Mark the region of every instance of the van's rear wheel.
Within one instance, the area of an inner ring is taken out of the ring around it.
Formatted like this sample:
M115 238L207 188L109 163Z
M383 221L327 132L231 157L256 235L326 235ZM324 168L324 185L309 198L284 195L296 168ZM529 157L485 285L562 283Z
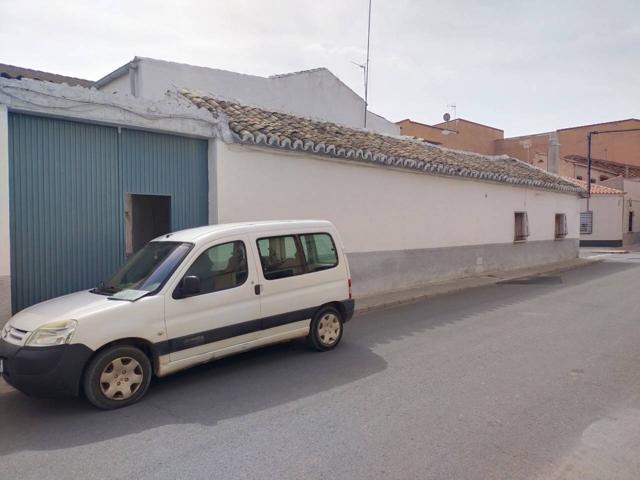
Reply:
M141 399L148 389L151 378L151 363L148 357L138 348L126 345L116 345L100 352L94 357L87 368L84 378L84 391L87 398L94 406L103 409L114 409L130 405Z
M310 345L318 351L325 351L335 348L341 340L343 332L343 321L342 316L339 311L332 307L327 307L320 310L313 319L310 326L310 332L308 338Z

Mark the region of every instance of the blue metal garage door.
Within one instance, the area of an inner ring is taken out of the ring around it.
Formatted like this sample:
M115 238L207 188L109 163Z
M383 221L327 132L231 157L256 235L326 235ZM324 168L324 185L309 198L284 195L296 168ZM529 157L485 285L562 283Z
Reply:
M13 312L43 300L92 286L112 273L124 259L124 196L128 193L171 195L172 230L207 224L208 218L207 141L182 137L123 129L21 114L11 113L9 117L12 301Z

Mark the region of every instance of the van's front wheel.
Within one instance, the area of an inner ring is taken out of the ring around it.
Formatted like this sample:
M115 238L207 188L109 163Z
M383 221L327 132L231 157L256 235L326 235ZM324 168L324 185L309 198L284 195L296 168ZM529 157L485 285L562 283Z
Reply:
M103 409L114 409L130 405L141 399L148 389L151 378L151 364L149 358L138 348L127 345L115 345L100 352L94 357L87 368L84 378L84 391L87 398L94 406Z
M320 310L313 319L310 325L310 330L308 340L312 347L319 351L326 351L335 348L341 340L343 332L343 322L342 315L334 307L327 307Z

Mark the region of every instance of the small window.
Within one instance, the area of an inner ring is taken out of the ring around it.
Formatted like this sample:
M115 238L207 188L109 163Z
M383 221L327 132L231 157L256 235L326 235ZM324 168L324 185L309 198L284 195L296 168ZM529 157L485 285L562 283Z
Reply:
M610 178L604 175L602 175L599 177L599 181L605 181L609 179Z
M596 183L596 179L595 178L591 178L590 181L591 184L595 184Z
M196 276L200 279L201 294L205 294L232 288L242 285L247 280L248 274L248 270L245 246L243 242L239 241L235 241L214 246L208 249L199 256L188 269L185 276Z
M338 264L338 260L335 245L330 235L326 233L301 235L300 239L304 254L307 266L307 272L313 272L329 269L334 267Z
M303 253L298 246L298 239L294 236L279 236L259 239L257 243L260 255L261 263L265 279L269 280L285 278L298 275L305 273L305 265Z
M580 217L580 234L592 234L593 230L593 211L587 211L585 212L581 212Z
M527 213L525 212L515 212L515 230L514 241L524 241L529 235L529 229Z
M633 211L629 211L628 214L628 232L633 232L634 217L634 213Z
M566 214L555 214L555 239L561 239L566 237L568 233L567 225L567 221Z
M579 175L575 178L577 178L577 180L583 180L583 177Z

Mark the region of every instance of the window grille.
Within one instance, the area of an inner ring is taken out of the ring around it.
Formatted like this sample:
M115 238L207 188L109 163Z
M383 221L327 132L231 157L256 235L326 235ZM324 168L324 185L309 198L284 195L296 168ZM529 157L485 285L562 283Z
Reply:
M580 217L580 234L592 234L593 230L593 211L587 211L585 212L581 212Z

